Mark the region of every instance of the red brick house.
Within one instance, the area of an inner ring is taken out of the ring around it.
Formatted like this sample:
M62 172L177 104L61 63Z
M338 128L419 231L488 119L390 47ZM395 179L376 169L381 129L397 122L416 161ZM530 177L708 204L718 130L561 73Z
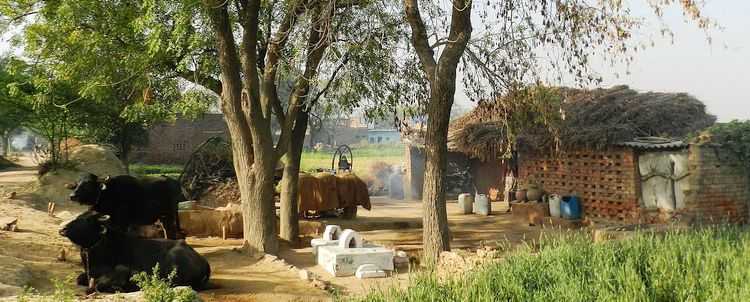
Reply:
M580 198L582 216L594 221L619 224L641 222L662 222L675 218L696 223L718 222L725 219L731 222L747 222L750 199L750 186L748 174L731 152L709 138L684 142L684 138L713 124L715 118L705 112L705 106L693 97L683 93L635 92L624 85L608 89L582 90L563 88L549 88L543 96L554 95L550 112L559 114L546 115L543 123L535 115L512 114L510 110L524 110L519 104L530 100L511 95L494 101L482 102L471 112L451 124L448 149L480 161L479 166L505 171L507 155L516 154L518 189L524 189L534 185L551 194L574 194ZM516 125L516 134L507 125ZM660 137L647 139L641 137Z

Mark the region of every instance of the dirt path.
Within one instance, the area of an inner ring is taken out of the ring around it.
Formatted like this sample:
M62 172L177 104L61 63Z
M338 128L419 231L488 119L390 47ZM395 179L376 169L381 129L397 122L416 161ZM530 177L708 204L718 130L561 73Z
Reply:
M65 279L69 276L75 277L82 269L78 249L66 239L58 234L58 229L63 222L73 218L85 208L62 201L54 216L38 209L43 208L39 200L33 200L31 192L38 181L37 169L32 161L27 158L21 158L21 167L0 171L0 212L0 217L9 216L18 217L18 228L16 232L0 231L0 300L5 297L17 294L21 287L27 285L35 288L42 293L49 293L54 289L50 278ZM188 243L195 247L197 251L206 257L212 267L212 273L210 281L212 288L198 293L206 301L328 301L333 298L328 292L314 287L308 282L300 279L297 274L288 269L288 265L271 257L256 259L250 254L237 252L236 248L241 246L241 240L221 240L214 238L189 238ZM84 294L84 287L74 286L79 295ZM15 199L9 199L10 192L17 192Z
M21 156L17 162L15 163L20 165L20 167L12 168L0 171L0 197L8 196L12 192L22 193L30 184L37 181L37 168L35 163L27 156Z

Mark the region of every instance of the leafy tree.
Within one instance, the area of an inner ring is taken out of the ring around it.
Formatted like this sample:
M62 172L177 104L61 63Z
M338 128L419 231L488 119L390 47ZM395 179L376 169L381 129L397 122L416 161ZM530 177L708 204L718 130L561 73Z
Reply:
M451 108L454 99L457 70L461 69L468 96L477 99L493 97L526 84L544 81L563 81L567 75L581 85L599 82L599 77L589 64L592 55L601 54L610 59L630 62L633 51L646 46L631 39L641 27L643 19L632 15L626 3L619 0L603 0L594 4L585 0L552 0L548 1L526 0L492 1L481 3L469 0L453 0L444 4L413 0L404 0L406 18L411 28L411 42L417 55L430 92L426 108L429 118L425 146L427 157L423 201L425 257L435 259L443 250L449 250L451 237L448 228L445 206L445 179L447 131ZM673 4L681 7L687 18L695 20L700 28L711 27L711 21L701 15L699 4L693 1L646 0L659 18L663 8ZM473 32L472 11L480 22L480 33Z
M311 108L322 98L338 99L341 106L355 106L363 97L395 102L402 97L388 93L397 83L395 76L404 64L396 60L388 39L400 39L393 25L398 23L387 3L379 1L299 0L269 1L229 1L217 0L204 2L182 1L148 1L144 3L146 13L140 21L144 30L151 32L148 44L154 55L169 49L179 49L178 53L187 53L173 67L187 79L221 94L221 105L232 139L233 158L243 203L244 237L252 247L272 253L277 251L277 233L273 200L273 174L279 159L288 152L282 191L281 238L293 242L297 240L295 197L299 158ZM384 85L367 85L369 79L379 80ZM282 98L280 91L288 88L289 98ZM271 131L274 120L279 124L279 132Z
M21 123L28 118L28 111L19 105L18 96L11 95L11 84L24 81L20 76L10 73L8 69L11 58L5 57L0 59L0 135L2 147L2 156L7 157L10 146L10 136L21 127Z
M19 60L8 60L8 70L16 81L7 85L10 97L4 100L0 107L7 108L13 107L26 118L20 120L20 125L43 138L48 142L46 162L42 166L40 172L58 168L67 162L67 157L61 151L60 144L68 135L72 128L71 115L70 111L57 105L63 103L75 97L75 89L66 83L51 80L52 76L44 69L28 65L24 62Z
M139 27L138 21L145 12L139 2L65 1L5 0L0 2L0 11L8 20L17 22L23 29L24 52L38 66L42 66L50 76L34 78L38 86L49 86L55 84L42 84L41 80L59 83L64 82L73 89L73 95L68 99L52 105L64 111L88 113L71 116L78 128L75 134L89 140L110 144L116 148L123 163L128 166L128 155L133 145L145 142L148 127L161 122L172 120L177 112L191 116L208 110L207 97L194 88L182 96L180 92L186 88L173 70L173 57L179 55L175 50L164 50L154 55L146 44L148 32Z

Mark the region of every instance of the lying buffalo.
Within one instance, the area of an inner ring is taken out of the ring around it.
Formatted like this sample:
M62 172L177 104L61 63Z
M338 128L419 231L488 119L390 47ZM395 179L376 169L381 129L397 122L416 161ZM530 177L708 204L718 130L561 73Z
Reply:
M129 292L139 290L136 284L130 280L132 276L141 272L151 272L153 267L158 264L160 268L160 277L165 279L172 270L176 270L176 275L173 280L173 286L190 286L196 289L204 288L210 276L210 267L207 261L183 240L176 240L143 238L133 234L110 228L108 224L110 217L90 210L82 214L59 230L59 233L81 248L82 263L85 271L79 275L77 280L79 285L89 286L87 292Z
M77 184L70 184L66 186L74 191L70 194L70 200L89 206L93 210L102 214L111 215L111 225L121 230L128 230L132 227L137 226L153 224L156 220L160 220L165 230L168 239L177 239L180 234L180 229L178 211L178 203L185 200L179 182L164 176L153 178L138 178L128 175L120 175L100 181L96 174L86 173L77 178Z

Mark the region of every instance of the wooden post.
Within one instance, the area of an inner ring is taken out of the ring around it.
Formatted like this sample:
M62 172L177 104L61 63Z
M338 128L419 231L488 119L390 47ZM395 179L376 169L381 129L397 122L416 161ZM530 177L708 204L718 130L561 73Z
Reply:
M56 204L53 202L52 202L50 207L49 209L49 213L50 215L54 215L55 208Z
M226 227L225 225L222 225L222 236L223 240L226 240L227 236Z

